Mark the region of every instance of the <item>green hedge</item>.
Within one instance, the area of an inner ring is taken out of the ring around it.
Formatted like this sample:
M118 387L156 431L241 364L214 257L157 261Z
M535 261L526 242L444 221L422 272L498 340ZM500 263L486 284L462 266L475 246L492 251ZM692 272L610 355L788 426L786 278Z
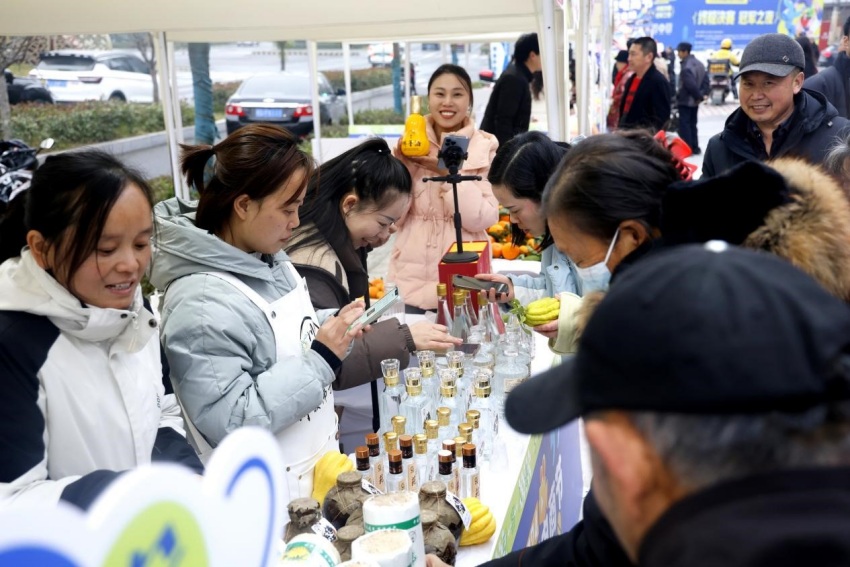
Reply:
M359 69L351 71L351 88L352 92L357 92L392 84L392 70L387 68L370 68L368 69ZM344 71L323 71L324 74L331 83L334 89L345 88Z
M241 83L237 81L236 82L214 83L212 88L213 100L213 110L215 114L223 114L227 99L234 94Z
M55 139L54 150L68 149L82 145L104 142L164 130L163 112L161 105L108 102L92 102L73 105L18 105L12 110L11 123L13 135L36 147L43 139L50 137ZM181 107L184 127L194 124L194 108L184 104Z

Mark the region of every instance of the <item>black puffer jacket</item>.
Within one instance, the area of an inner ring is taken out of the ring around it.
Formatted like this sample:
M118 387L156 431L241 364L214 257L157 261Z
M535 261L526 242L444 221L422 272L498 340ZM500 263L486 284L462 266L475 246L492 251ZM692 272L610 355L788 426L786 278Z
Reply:
M765 153L762 141L754 134L753 123L740 108L734 111L727 120L723 131L710 139L703 162L702 175L710 177L719 174L744 161L764 161L784 156L798 156L811 163L820 164L834 143L848 134L850 127L850 121L838 115L838 111L826 99L824 95L818 92L804 89L794 97L795 110L787 126L788 134L783 140L774 142L770 156Z
M826 98L837 110L840 116L850 119L850 58L843 52L838 53L834 65L806 79L804 83L805 88L822 93Z
M480 128L496 136L500 146L504 144L515 135L528 131L530 122L532 104L530 86L533 75L525 65L513 63L505 69L497 81L490 96Z

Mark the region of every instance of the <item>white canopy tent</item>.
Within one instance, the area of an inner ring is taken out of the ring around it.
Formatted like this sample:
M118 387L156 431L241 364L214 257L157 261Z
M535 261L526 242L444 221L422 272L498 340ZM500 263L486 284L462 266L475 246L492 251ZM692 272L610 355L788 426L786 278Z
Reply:
M603 27L608 10L603 0L432 0L427 3L380 0L242 0L236 3L217 0L77 0L31 0L25 3L13 2L4 7L0 25L0 35L44 35L153 32L156 39L157 58L176 187L181 187L177 166L177 143L181 132L173 69L173 42L221 42L243 40L307 39L310 50L310 73L316 73L316 41L341 41L346 44L380 41L416 41L457 42L514 39L521 33L538 29L544 66L549 134L553 139L560 140L568 136L568 60L565 49L568 34L576 32L577 58L579 133L588 134L590 72L586 63L590 39L589 26ZM314 92L314 109L319 109L318 92Z

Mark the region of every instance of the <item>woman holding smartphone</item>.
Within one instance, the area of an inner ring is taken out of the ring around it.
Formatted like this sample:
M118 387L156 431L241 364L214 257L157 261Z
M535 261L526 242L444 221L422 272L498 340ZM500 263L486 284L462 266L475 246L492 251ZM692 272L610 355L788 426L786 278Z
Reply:
M413 185L409 209L396 223L398 231L390 262L388 279L396 283L406 304L413 311L436 309L437 303L438 264L456 238L453 217L455 211L451 183L424 181L422 178L445 175L449 172L438 167L438 153L447 135L465 136L469 139L467 157L459 171L460 175L480 175L481 181L463 181L457 185L459 209L462 221L462 239L467 240L487 240L486 229L498 221L498 203L486 178L498 145L495 136L475 128L470 116L473 102L472 83L465 70L457 65L445 64L436 69L429 80L428 95L430 113L425 117L427 134L430 144L429 155L420 157L405 157L398 145L394 153L407 167L411 174Z
M239 426L252 425L269 429L278 439L286 466L287 500L311 495L314 463L327 451L338 450L337 423L331 386L353 340L362 335L360 327L348 328L363 311L363 301L352 302L339 309L314 312L306 285L282 249L299 223L298 213L312 169L312 160L298 148L297 140L290 133L270 125L257 124L243 127L215 146L183 146L182 167L189 184L201 192L198 204L171 199L155 206L156 254L152 268L151 283L164 291L162 341L170 365L173 384L188 420L202 437L195 439L203 453ZM205 165L214 157L213 177L204 181Z

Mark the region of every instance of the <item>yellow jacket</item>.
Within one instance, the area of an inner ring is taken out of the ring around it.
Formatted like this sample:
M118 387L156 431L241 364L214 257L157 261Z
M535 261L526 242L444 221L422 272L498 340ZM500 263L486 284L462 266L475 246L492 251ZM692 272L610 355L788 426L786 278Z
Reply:
M719 59L724 60L728 59L732 65L737 67L740 63L738 58L731 49L722 48L717 51L713 53L711 59Z

